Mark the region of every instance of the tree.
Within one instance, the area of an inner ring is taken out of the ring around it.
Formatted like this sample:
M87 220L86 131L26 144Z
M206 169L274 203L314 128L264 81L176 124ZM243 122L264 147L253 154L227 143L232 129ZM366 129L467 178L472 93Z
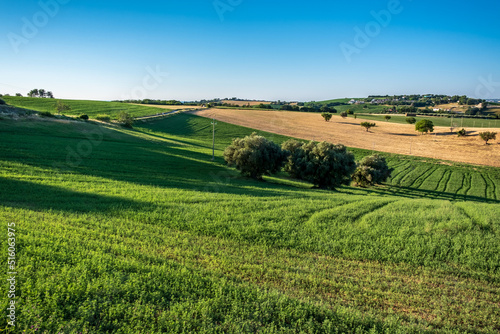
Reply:
M38 89L32 89L28 94L29 97L36 97L40 94L39 93Z
M416 122L416 118L412 117L408 117L407 119L406 117L406 122L409 124L415 124Z
M117 116L118 123L122 125L123 127L132 128L134 122L134 118L129 114L123 111L120 111Z
M358 165L352 177L354 182L355 186L366 187L385 182L390 176L393 170L388 167L385 157L375 154L376 155L369 156L362 159Z
M46 93L44 89L39 89L38 92L39 97L44 98Z
M351 109L347 109L346 112L349 116L350 115L354 114L354 113Z
M89 116L85 114L84 114L79 117L79 118L86 121L89 119Z
M416 123L415 126L416 131L418 131L424 133L433 132L434 128L433 122L429 120L425 119L423 119Z
M20 93L16 93L15 96L20 97L22 97L22 94Z
M319 143L315 142L310 142L306 144L292 139L283 143L282 148L288 155L287 163L285 165L285 171L292 177L307 181L312 183L318 187L328 189L334 189L343 184L349 184L351 180L351 175L354 171L356 167L354 156L351 152L347 151L346 147L342 145L335 145L330 143L324 142Z
M330 113L322 113L321 115L325 120L327 122L331 120L332 116L332 114Z
M488 145L488 141L490 140L494 140L496 139L496 135L497 133L487 131L489 132L483 132L479 133L480 138L485 141L485 144Z
M70 109L72 108L68 105L59 100L58 100L55 107L56 111L61 114L62 113L66 111L72 110Z
M268 175L273 174L279 171L285 162L287 155L278 145L261 136L259 136L254 132L249 137L233 139L233 143L224 150L224 158L229 166L234 166L241 171L242 175L250 177L261 180L263 175Z
M52 92L50 91L48 91L46 95L47 95L48 98L53 99L54 99L54 96Z
M383 117L386 119L384 120L389 121L391 118L391 116L387 115Z
M360 125L365 128L368 133L369 129L376 126L376 123L364 122L363 121Z
M347 112L344 112L340 113L340 116L345 119L347 116Z

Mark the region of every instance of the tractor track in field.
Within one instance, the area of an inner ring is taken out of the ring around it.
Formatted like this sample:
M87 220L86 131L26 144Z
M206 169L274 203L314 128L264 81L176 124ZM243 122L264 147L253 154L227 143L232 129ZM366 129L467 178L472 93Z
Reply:
M413 181L408 187L413 188L419 189L423 182L434 172L436 168L434 167L429 167L429 168Z
M487 178L491 181L492 190L493 198L496 200L498 200L497 194L496 190L497 191L495 183L489 174L485 174Z
M442 192L446 192L446 190L448 186L449 180L451 179L452 171L448 170L443 174L443 176L440 182L439 183L438 187L436 188L437 190ZM443 181L444 186L442 187L441 188L441 184ZM445 177L446 174L446 179Z

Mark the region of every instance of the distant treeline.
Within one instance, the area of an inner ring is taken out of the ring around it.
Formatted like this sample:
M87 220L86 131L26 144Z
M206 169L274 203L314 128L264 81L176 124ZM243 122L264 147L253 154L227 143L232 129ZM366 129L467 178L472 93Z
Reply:
M194 102L183 102L176 100L164 100L148 99L144 99L142 100L116 100L112 102L116 102L126 103L141 104L162 105L198 105L198 103Z

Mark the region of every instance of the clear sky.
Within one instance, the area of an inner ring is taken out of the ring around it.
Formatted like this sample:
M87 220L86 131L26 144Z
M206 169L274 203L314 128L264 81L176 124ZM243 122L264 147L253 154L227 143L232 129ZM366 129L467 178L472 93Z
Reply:
M233 97L256 99L311 101L347 97L363 97L376 94L455 94L486 98L500 98L500 2L488 0L464 1L395 0L329 1L210 0L158 1L49 0L35 1L3 1L0 25L0 93L26 93L35 87L50 90L59 98L106 100L132 98L144 98L188 100Z

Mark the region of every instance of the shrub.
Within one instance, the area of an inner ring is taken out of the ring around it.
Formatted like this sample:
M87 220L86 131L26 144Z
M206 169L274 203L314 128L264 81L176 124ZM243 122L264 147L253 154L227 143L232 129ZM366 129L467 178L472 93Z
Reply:
M86 121L89 119L89 116L85 114L84 114L79 117L79 118Z
M341 112L340 115L342 118L346 118L347 116L347 112Z
M362 159L358 165L352 177L355 186L366 187L385 182L390 176L393 170L389 168L386 162L385 157L375 154L376 155L369 156Z
M60 101L57 101L55 107L55 108L58 113L63 113L63 112L71 110L71 107L68 105Z
M286 153L276 144L259 135L254 132L249 137L233 139L233 143L224 150L224 158L229 166L234 166L241 171L242 175L251 177L255 179L262 179L262 175L269 175L278 172L284 164L286 157Z
M434 129L433 128L434 126L432 121L425 119L423 119L416 123L415 126L416 131L428 133L429 132L433 132Z
M120 111L117 116L118 123L125 127L130 128L134 127L133 126L134 120L132 116L127 113L123 111Z
M325 120L327 123L330 119L331 121L332 115L331 113L330 113L322 113L321 115Z
M0 99L0 105L6 105L6 102L2 99Z
M374 127L377 125L374 123L366 122L362 122L360 125L365 128L367 132L368 132L370 128Z
M43 117L54 117L54 116L51 112L45 111L47 112L38 112L39 115Z
M458 137L463 137L467 136L467 133L465 129L464 128L458 131L457 132Z
M319 188L334 189L343 184L350 184L351 176L356 167L353 154L347 151L346 147L342 145L336 145L325 142L318 143L314 142L310 142L306 144L294 140L290 140L282 144L282 147L288 154L287 162L285 166L285 170L290 176L310 182Z
M109 115L105 114L100 114L95 117L98 120L105 122L110 122L111 118Z
M416 118L412 117L408 117L407 119L406 117L406 122L409 124L415 124L416 122Z
M391 116L387 115L384 117L386 121L389 121L391 118Z
M348 115L353 115L354 113L351 109L347 109L346 112Z
M479 134L480 138L485 141L486 146L487 145L489 140L495 140L496 138L496 133L494 132L482 132L480 133Z

